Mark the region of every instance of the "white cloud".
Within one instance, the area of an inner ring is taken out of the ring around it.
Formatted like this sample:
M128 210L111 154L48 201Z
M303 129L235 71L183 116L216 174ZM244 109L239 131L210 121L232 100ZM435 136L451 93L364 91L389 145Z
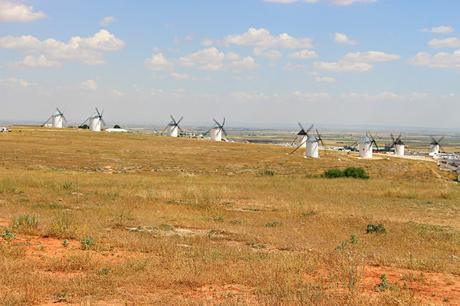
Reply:
M322 100L326 99L330 97L329 93L323 92L309 92L293 91L291 95L295 98L300 100L309 101L315 101Z
M336 79L332 77L323 76L315 75L315 80L316 82L329 83L335 83L336 81Z
M115 89L112 91L112 95L116 97L121 97L125 96L125 93L116 89Z
M114 16L108 16L104 17L99 23L101 27L106 27L115 22L116 20Z
M173 79L179 80L183 80L190 79L190 76L188 74L173 72L171 72L170 75Z
M168 59L163 55L164 54L160 52L158 53L153 53L150 58L147 58L144 62L145 66L149 68L156 71L160 71L171 70L172 66L172 62L171 64Z
M255 50L254 48L254 54L268 59L269 60L274 61L278 60L282 57L282 53L280 51L276 50L270 50L260 49L256 48Z
M318 62L314 63L314 67L319 70L325 71L336 72L365 72L370 71L374 66L370 63L383 62L394 61L400 59L399 55L392 54L388 54L383 52L377 51L367 51L369 52L364 52L348 53L341 59L337 62Z
M194 67L200 70L211 71L215 71L227 68L234 71L247 70L254 69L258 67L257 63L255 61L252 57L248 56L244 58L237 54L233 52L225 53L214 47L209 48L203 49L182 57L179 60L180 64L185 67Z
M43 12L39 11L35 11L32 6L28 6L17 1L5 0L0 0L0 22L29 22L45 18L47 16Z
M106 30L101 30L92 36L87 38L76 36L71 38L67 43L50 38L51 39L40 40L33 36L28 35L24 36L8 36L0 37L0 48L21 50L29 55L34 55L43 59L42 54L49 62L58 63L69 60L77 60L87 64L100 64L104 63L104 54L107 52L114 52L124 47L124 42L116 37L111 33Z
M338 5L341 6L347 6L359 3L374 3L378 1L376 0L331 0L332 4Z
M454 32L454 28L450 26L446 26L445 25L436 27L430 28L428 28L422 29L422 32L427 32L439 34L443 34L450 33Z
M273 35L266 29L262 28L258 29L254 28L249 28L248 31L242 34L230 35L223 40L226 45L233 45L250 47L257 48L260 50L265 49L308 49L312 47L312 41L310 38L302 37L297 38L293 37L286 33L283 33L279 35Z
M398 60L400 59L400 56L395 54L389 54L384 52L378 51L370 51L366 52L363 52L349 53L345 55L344 60L350 62L384 62Z
M285 4L289 4L297 2L297 0L264 0L264 2L271 3Z
M214 47L210 47L212 48L207 48L187 55L180 58L180 62L183 66L188 67L196 67L201 70L218 70L222 68L224 64L225 54Z
M31 83L23 79L17 78L8 78L4 79L0 79L0 84L12 87L18 87L27 88L32 85Z
M290 58L295 59L303 60L304 59L309 59L317 57L318 55L315 51L311 50L299 50L301 51L294 52L290 54L289 55Z
M358 43L354 40L350 39L347 35L343 33L338 33L338 32L334 34L334 38L335 42L341 44L355 45Z
M97 82L94 80L89 79L89 80L84 81L81 83L81 87L86 90L90 90L93 91L97 89L98 87Z
M431 48L460 48L460 39L452 37L448 38L442 39L434 39L429 41L429 43L428 43Z
M239 58L234 58L227 63L227 66L233 71L252 70L258 68L258 64L256 62L252 57L248 56L243 58L239 56L237 57Z
M29 55L24 58L20 63L21 66L30 67L38 67L38 68L42 67L46 68L51 67L58 67L62 66L60 62L56 61L49 60L44 54L37 56Z
M419 66L423 66L432 68L453 69L460 69L460 49L452 53L442 52L432 55L428 53L424 52L420 52L415 55L409 62L414 65Z
M318 62L314 63L314 67L319 70L323 71L338 72L365 72L370 71L373 67L373 66L367 63L357 63L340 61L338 62Z

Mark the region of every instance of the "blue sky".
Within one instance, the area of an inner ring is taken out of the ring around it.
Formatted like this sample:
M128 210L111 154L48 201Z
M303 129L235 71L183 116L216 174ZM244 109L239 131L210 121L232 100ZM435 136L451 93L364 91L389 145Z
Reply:
M452 0L403 1L399 0L306 0L158 1L64 1L54 0L32 1L0 0L0 120L45 120L56 106L63 108L71 121L80 122L91 114L95 105L105 109L107 122L162 124L170 113L185 116L184 124L208 123L209 118L227 116L229 125L286 126L298 121L322 124L408 126L452 128L458 129L460 60L460 2Z

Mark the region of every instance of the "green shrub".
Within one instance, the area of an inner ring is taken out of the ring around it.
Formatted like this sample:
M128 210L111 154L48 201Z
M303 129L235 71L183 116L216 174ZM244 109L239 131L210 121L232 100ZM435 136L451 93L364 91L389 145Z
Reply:
M324 174L326 178L335 178L344 177L344 171L343 171L339 169L328 169L330 170L326 170Z
M8 240L13 240L15 237L15 235L10 228L5 228L1 235L0 236L5 240L10 241Z
M94 238L90 236L85 236L81 241L81 249L84 250L89 250L94 244Z
M344 172L345 177L359 178L362 179L368 179L369 177L366 172L363 168L349 167L345 169Z
M343 170L337 168L326 170L323 175L327 178L339 178L344 177L351 178L368 179L369 177L365 170L363 168L349 167Z
M383 224L368 224L367 227L367 233L385 233L386 231L386 230Z
M390 289L391 289L391 285L388 280L386 274L382 274L380 277L380 283L376 285L376 289L379 291L384 291Z

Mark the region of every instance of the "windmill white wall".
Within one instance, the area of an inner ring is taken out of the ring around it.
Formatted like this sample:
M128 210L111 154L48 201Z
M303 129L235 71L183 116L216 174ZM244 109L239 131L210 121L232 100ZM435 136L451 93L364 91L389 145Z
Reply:
M429 155L434 156L439 155L440 150L440 146L437 144L431 144L430 147L430 151Z
M222 129L218 128L213 128L210 132L210 136L212 141L222 141Z
M397 144L395 146L395 155L398 156L404 156L405 154L405 145Z
M178 126L169 126L168 129L168 135L171 137L178 137L179 131L179 130Z
M317 137L308 137L306 144L306 152L305 156L307 157L314 158L319 158L319 141L315 138Z
M91 118L89 122L89 126L90 130L96 132L100 132L102 128L102 122L100 118L98 117L93 117L95 118Z
M299 135L299 141L298 145L301 145L302 148L307 148L307 143L308 137L305 135Z
M362 158L364 158L369 159L373 157L373 143L367 140L362 140L358 145L359 156Z
M54 115L52 118L52 127L55 128L63 128L63 116L61 115Z

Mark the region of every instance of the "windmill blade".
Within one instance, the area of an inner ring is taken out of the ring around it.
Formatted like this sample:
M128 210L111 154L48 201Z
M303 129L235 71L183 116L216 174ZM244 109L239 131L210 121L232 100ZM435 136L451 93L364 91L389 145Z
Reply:
M214 128L212 128L210 129L204 133L203 132L203 136L204 136L210 133L210 131Z
M306 132L306 133L308 137L308 134L314 127L313 123L308 129Z
M393 134L390 134L393 144L397 143L396 142L396 139L395 139Z
M291 146L293 146L296 141L297 141L298 137L298 135L296 135L296 138L295 136L290 145Z
M173 125L177 125L177 123L175 119L171 114L170 116L171 120L171 124Z
M177 127L180 123L184 118L182 115L181 117L176 123Z
M102 119L100 119L104 127L105 126L107 125L105 121L101 118Z
M100 117L102 115L98 109L99 108L95 107L97 115L98 116Z
M57 111L59 115L63 116L65 114L58 108L56 108Z
M374 138L372 135L370 135L371 139L371 144L374 144L377 149L378 151L379 149L379 147Z
M169 123L161 132L162 133L159 133L163 135L170 125Z
M223 127L225 125L226 119L224 116L223 121L221 127Z
M439 145L445 138L445 136L442 136L437 142Z
M54 116L50 116L42 125L43 126L45 126L53 117Z
M177 127L181 133L185 133L183 129L179 126L177 124Z
M222 126L221 125L217 120L213 118L213 120L217 126L218 127Z
M316 129L317 137L317 141L318 141L320 142L323 147L324 145L324 143L320 134L318 130L319 129Z
M304 128L300 122L298 122L299 128L300 126L301 131L305 131L305 129Z
M93 118L91 117L89 117L78 126L82 126L91 119Z
M437 144L437 142L435 138L434 137L430 135L431 140L431 144Z
M222 127L221 130L225 137L228 137L228 135L225 129Z
M69 122L68 121L67 119L63 114L62 117L65 123Z
M305 144L307 140L306 139L302 141L300 145L297 146L294 150L289 153L289 155L293 154L294 153Z

